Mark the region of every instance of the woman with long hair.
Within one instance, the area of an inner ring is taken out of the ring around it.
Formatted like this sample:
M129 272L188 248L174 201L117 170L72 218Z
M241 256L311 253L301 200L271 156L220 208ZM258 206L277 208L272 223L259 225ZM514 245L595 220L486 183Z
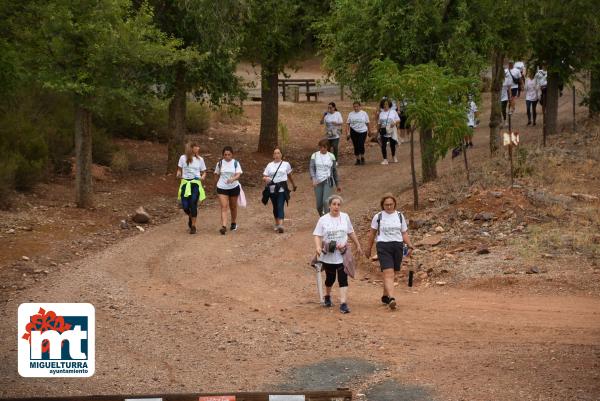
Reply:
M206 198L202 183L206 176L206 168L204 160L199 154L200 146L196 143L190 143L186 145L186 153L180 157L177 170L177 177L181 179L180 183L178 196L181 201L182 208L188 217L188 226L190 234L195 234L197 230L196 225L198 210L198 202L202 201Z
M397 127L400 122L400 118L396 110L392 109L392 102L388 99L383 100L383 108L380 112L378 118L378 126L383 160L381 164L386 165L388 164L387 151L387 143L390 143L391 154L394 162L398 162L396 155L396 146L398 142L397 131Z
M353 104L354 111L350 112L347 119L347 127L348 133L347 138L352 140L356 160L355 165L365 164L364 153L365 155L365 143L367 135L369 131L369 118L367 113L361 109L361 105L359 101L355 101Z

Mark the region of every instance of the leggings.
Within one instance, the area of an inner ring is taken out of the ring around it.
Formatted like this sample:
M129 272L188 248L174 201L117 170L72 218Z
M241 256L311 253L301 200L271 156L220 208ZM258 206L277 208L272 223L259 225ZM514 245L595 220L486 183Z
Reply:
M501 109L503 120L506 121L507 115L507 110L508 100L504 100L506 101L501 101Z
M191 195L188 197L183 197L182 195L181 201L184 212L192 217L197 217L198 211L198 203L200 194L198 185L191 183Z
M365 153L365 143L367 135L367 131L363 132L358 132L353 129L350 129L350 135L353 143L355 156L364 155Z
M397 143L393 138L384 136L384 135L381 130L380 132L381 142L381 147L382 155L384 159L387 159L387 142L389 141L391 150L391 154L393 158L394 157L396 153L396 145ZM385 132L385 129L382 130Z
M337 161L338 156L338 152L339 142L340 141L339 136L338 138L332 139L328 139L329 145Z
M284 218L285 195L285 192L270 193L270 199L272 203L273 209L273 214L275 218L283 220Z
M316 207L320 217L329 212L328 199L331 195L333 187L329 185L329 180L325 180L314 187L314 190L316 198Z
M536 109L538 101L537 100L533 101L526 100L526 105L528 120L529 122L533 121L535 123L536 121L537 113ZM532 118L533 115L533 120Z
M338 283L340 288L344 287L348 287L348 277L344 270L343 264L334 264L322 263L326 273L325 287L332 287L336 280L336 271L337 275Z

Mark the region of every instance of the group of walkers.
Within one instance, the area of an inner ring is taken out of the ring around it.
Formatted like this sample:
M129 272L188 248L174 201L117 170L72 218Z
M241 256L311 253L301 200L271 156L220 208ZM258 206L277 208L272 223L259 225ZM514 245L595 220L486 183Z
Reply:
M406 102L402 101L398 104L389 99L385 98L381 100L379 110L374 114L377 125L375 132L371 130L369 115L361 108L361 103L356 100L353 104L353 110L348 115L345 126L346 140L352 140L356 161L354 165L365 165L365 143L369 135L376 137L381 146L381 151L383 159L381 164L389 164L387 148L389 143L392 158L394 162L398 162L396 155L396 146L405 142L406 138ZM333 156L337 159L338 155L340 138L344 129L343 119L334 102L329 102L327 111L323 115L320 122L325 125L326 139L329 147L332 151Z
M401 212L397 211L397 199L391 194L385 194L379 204L382 210L373 216L370 227L367 250L363 251L348 214L341 211L343 200L339 195L333 195L328 198L329 211L320 217L313 232L315 247L315 259L321 263L326 275L324 303L325 308L334 306L331 294L334 284L337 278L340 294L340 305L339 309L341 313L349 313L350 309L348 305L348 275L352 275L354 260L349 245L349 240L353 241L359 255L371 258L371 250L375 241L379 264L384 278L381 302L393 310L397 306L394 294L394 280L396 273L400 271L403 257L411 254L413 246L409 236L406 219Z
M359 255L370 257L374 243L384 278L383 293L380 301L391 309L397 308L394 293L394 276L399 270L404 256L410 255L412 245L407 232L407 220L397 209L397 199L388 193L381 200L380 205L382 210L373 217L369 234L367 251L363 251L348 215L341 211L343 199L334 192L341 192L338 170L339 139L344 127L344 122L334 103L330 103L321 121L326 126L326 137L318 142L319 149L310 156L309 172L312 182L319 219L313 232L316 248L316 259L321 263L326 276L325 286L326 294L323 301L325 307L333 307L332 290L337 279L340 290L340 312L349 314L348 297L348 286L349 264L354 265L349 245L349 240L353 242ZM219 200L221 225L219 232L223 235L238 228L237 217L238 206L245 204L245 196L239 180L243 172L240 162L235 159L232 147L227 146L222 149L222 156L214 168L216 179L215 190ZM197 143L190 143L178 163L177 177L181 179L179 187L181 206L188 219L187 223L190 235L197 233L198 203L206 199L206 186L207 168ZM273 229L278 233L284 233L285 206L290 198L290 193L296 191L297 187L294 181L290 163L284 160L281 148L274 148L273 160L264 168L262 202L266 204L271 201L274 221ZM390 99L383 99L377 114L377 135L382 148L383 164L387 164L387 146L389 142L392 159L397 163L396 144L402 142L396 128L404 129L403 118L396 110L396 105ZM360 102L355 102L345 124L347 139L353 142L357 165L365 164L365 142L371 131L368 113L362 110Z
M545 107L547 80L547 71L542 67L536 69L526 70L524 63L520 61L514 62L510 61L505 69L505 79L504 79L500 97L502 114L504 125L506 125L507 115L514 113L516 99L521 97L521 93L525 93L526 108L528 120L527 125L535 126L537 123L537 105L539 102L544 113Z

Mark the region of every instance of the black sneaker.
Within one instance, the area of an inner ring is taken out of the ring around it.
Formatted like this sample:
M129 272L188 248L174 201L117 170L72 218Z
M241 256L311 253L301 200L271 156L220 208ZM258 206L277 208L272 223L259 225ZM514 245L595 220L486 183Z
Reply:
M196 232L197 230L195 226L191 226L190 230L190 234L196 234Z
M226 233L226 227L224 226L222 226L219 231L222 235L225 235Z
M528 121L527 126L530 126L532 124L531 121Z
M282 226L278 226L277 229L277 233L284 233L284 228Z
M192 216L188 217L188 228L190 228L191 230L192 226L192 221L191 217Z
M350 313L350 310L347 304L346 303L342 303L340 306L340 312L346 314L346 313Z
M396 302L395 298L389 298L389 302L388 305L391 310L395 310L396 308Z
M325 297L324 295L324 306L327 307L332 307L333 305L332 300L331 302L331 297L326 295Z
M360 159L357 159L355 163L355 165L360 165L361 163Z
M360 161L362 165L365 165L365 160L362 156L360 160Z
M390 299L387 295L385 295L381 297L381 301L382 303L387 305L388 303L389 305Z
M235 223L231 223L230 228L231 231L236 231L237 229L237 224Z

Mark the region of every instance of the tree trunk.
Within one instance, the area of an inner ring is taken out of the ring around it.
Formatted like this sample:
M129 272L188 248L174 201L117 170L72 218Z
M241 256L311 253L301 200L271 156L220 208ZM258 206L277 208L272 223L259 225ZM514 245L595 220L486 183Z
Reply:
M590 80L591 86L590 85L589 110L589 115L591 118L596 117L600 115L600 64L592 66L591 72L591 76Z
M169 173L175 172L177 168L177 162L181 154L183 154L185 149L186 121L186 113L187 93L185 81L186 71L184 64L179 64L177 67L174 94L169 104L169 112L168 131L169 135L168 142L168 158L166 172Z
M414 210L418 210L419 206L418 186L417 182L415 165L414 150L414 128L409 128L410 132L410 151L411 173L412 178L413 196L413 206Z
M261 73L262 77L261 86L261 121L258 151L269 155L278 144L278 68L271 66L263 65Z
M467 178L467 182L470 187L471 183L469 167L467 155L467 151L468 147L469 146L465 145L463 147L463 152L465 169Z
M489 140L490 156L494 156L497 152L499 148L500 132L500 128L502 121L501 107L500 98L505 76L503 63L504 59L504 55L500 51L495 51L493 55L492 66L491 106L490 120L489 125L490 129L489 136Z
M422 177L423 183L431 181L437 178L437 174L435 152L433 140L433 133L432 129L421 129L420 132L421 165L422 171Z
M76 104L75 121L75 147L76 167L75 182L76 190L76 201L77 207L84 208L91 207L93 203L92 194L92 176L91 172L92 166L92 115L91 111L87 109L80 104Z
M554 72L549 72L548 74L546 103L545 112L543 117L544 129L544 135L546 136L556 134L558 131L557 121L558 111L559 85L559 74ZM545 145L545 138L544 136L544 147Z

